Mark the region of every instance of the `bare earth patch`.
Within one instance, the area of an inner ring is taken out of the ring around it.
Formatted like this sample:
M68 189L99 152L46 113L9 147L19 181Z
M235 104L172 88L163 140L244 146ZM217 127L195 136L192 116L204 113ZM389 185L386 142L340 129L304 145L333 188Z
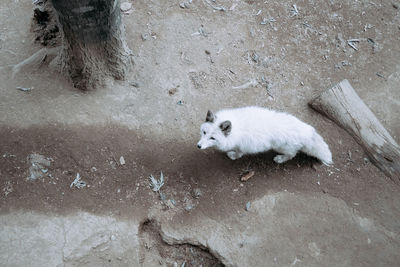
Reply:
M125 81L107 80L105 86L89 93L77 91L49 62L57 54L41 50L40 56L13 74L14 67L42 49L31 28L33 14L31 2L6 0L0 4L0 123L0 262L16 266L122 266L180 266L185 262L186 266L262 266L293 266L297 265L318 266L393 265L399 262L400 204L399 187L372 165L362 150L345 131L307 107L307 102L323 90L346 78L398 143L400 139L400 93L398 86L400 79L400 14L398 2L332 1L295 3L263 1L197 1L171 2L133 1L131 10L123 15L129 49L133 50L134 68ZM301 153L286 164L278 165L273 162L274 152L251 156L232 161L223 154L212 150L200 151L196 146L199 128L208 109L259 105L289 112L315 127L329 144L335 165L327 167ZM166 179L158 194L150 189L149 175L159 178L161 171ZM79 174L83 187L70 186ZM42 163L32 167L32 154ZM240 179L250 173L255 174L245 182ZM28 179L34 170L36 179ZM31 89L22 92L17 87Z

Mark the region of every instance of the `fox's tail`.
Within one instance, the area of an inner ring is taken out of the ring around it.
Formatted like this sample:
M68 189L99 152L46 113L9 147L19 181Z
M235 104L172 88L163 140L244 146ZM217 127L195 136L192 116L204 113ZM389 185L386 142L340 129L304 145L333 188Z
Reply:
M330 150L327 144L319 134L314 130L313 133L312 138L302 150L303 152L318 159L324 164L328 166L332 164L333 164L331 151Z

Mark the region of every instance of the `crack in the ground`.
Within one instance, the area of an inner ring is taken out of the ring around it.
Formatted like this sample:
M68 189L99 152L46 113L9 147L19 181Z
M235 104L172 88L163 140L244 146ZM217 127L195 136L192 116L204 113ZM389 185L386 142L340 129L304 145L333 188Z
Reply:
M208 248L195 241L191 242L188 240L178 241L171 243L163 239L160 225L157 221L148 219L141 224L139 230L139 239L141 244L140 263L144 265L147 261L147 257L150 256L158 258L159 262L174 265L179 264L179 266L186 266L221 267L225 266L220 259L219 255Z

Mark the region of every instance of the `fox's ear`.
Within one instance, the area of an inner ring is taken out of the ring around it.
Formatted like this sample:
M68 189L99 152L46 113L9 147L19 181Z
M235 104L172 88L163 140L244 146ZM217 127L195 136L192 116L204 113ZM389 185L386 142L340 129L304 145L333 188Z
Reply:
M222 122L219 127L220 127L221 131L223 132L225 136L228 136L230 134L232 127L232 125L230 121L228 120L223 122Z
M208 110L206 118L206 122L209 122L213 123L215 119L215 115L209 110Z

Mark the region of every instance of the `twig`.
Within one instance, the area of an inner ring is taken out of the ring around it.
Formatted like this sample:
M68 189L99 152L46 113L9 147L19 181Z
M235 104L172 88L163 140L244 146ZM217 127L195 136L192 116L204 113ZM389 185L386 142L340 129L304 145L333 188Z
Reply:
M312 31L312 32L317 33L320 35L324 34L323 33L315 29L309 24L306 22L302 24L304 25L304 26Z
M234 80L233 79L228 72L226 74L231 81L233 82Z
M277 20L272 17L269 18L267 19L268 18L263 18L263 21L259 24L263 25L266 25L267 24L271 25L272 28L272 22L277 22L275 21Z
M18 56L18 54L10 50L4 49L2 50L5 52L7 52L16 56Z
M246 83L236 87L231 87L234 89L245 89L251 86L255 86L259 83L254 79L251 79Z
M119 163L116 159L112 151L111 154L111 155L114 160L115 161L117 166L119 166Z
M215 10L222 11L226 11L226 8L222 6L215 6L211 4L208 0L205 0L207 4L213 8ZM204 2L204 0L203 0L203 4Z
M260 78L262 79L261 80L264 85L266 88L267 93L270 97L274 99L274 97L270 91L269 88L270 90L270 82L267 80L266 80L264 76Z
M377 76L386 80L386 77L382 74L378 72L376 74Z
M161 188L164 184L164 176L162 172L160 174L160 179L158 180L152 175L149 176L150 182L150 186L152 190L152 191L157 192L160 194L161 194L160 191Z
M209 36L208 35L204 30L204 26L202 25L201 25L198 31L191 34L191 36L201 35L205 37Z
M358 48L353 44L356 42L360 42L360 39L351 39L347 41L347 44L355 50L358 51Z
M240 178L241 181L247 181L252 177L255 175L255 171L251 171L249 172Z
M79 173L77 173L77 175L73 182L71 183L70 188L72 188L74 186L79 189L84 187L86 186L86 182L80 180L81 178Z
M17 87L15 88L21 91L26 92L32 91L31 90L32 88Z
M290 11L290 15L291 13L290 17L298 16L299 14L299 12L295 3L292 7L293 7Z
M55 56L59 53L60 47L55 47L53 48L43 48L39 50L31 56L19 63L13 66L12 71L12 77L14 78L16 75L23 67L28 66L38 66L43 63L43 60L45 56Z

